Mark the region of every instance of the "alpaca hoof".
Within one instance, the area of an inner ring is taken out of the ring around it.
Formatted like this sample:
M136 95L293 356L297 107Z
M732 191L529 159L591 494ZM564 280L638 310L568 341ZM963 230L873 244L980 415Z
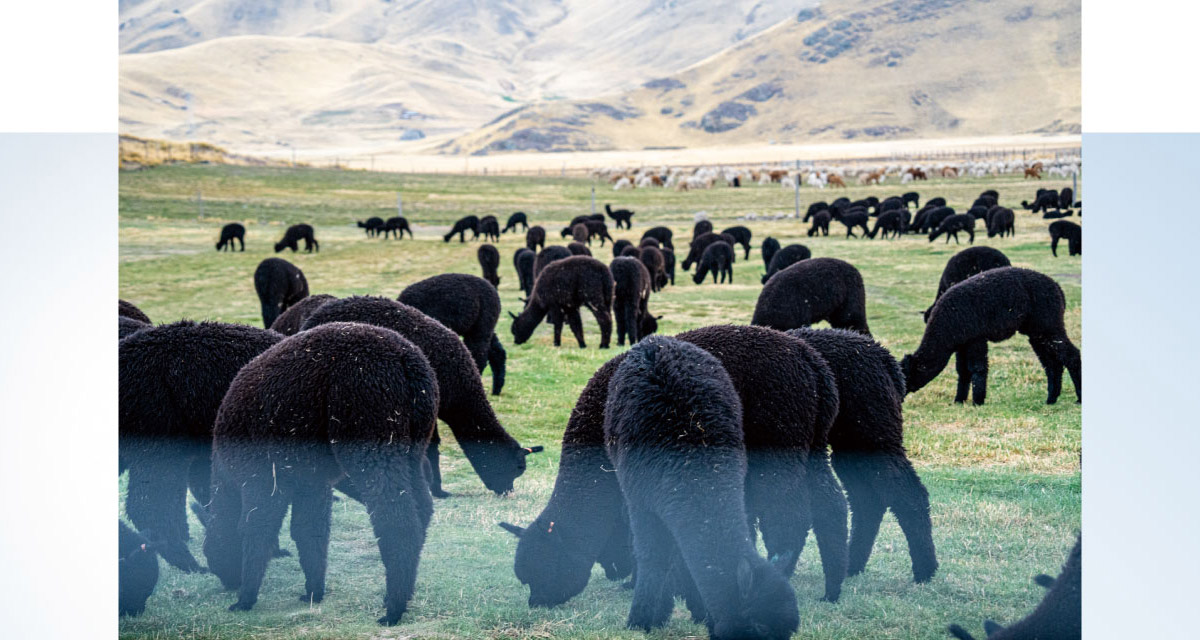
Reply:
M834 603L838 602L840 595L840 590L832 593L827 593L819 600L823 602Z
M273 552L272 557L275 558L291 557L292 555L290 551L282 548L278 548Z
M229 606L228 610L232 612L245 611L250 611L254 605L254 603L244 603L240 601Z
M859 575L864 572L864 567L860 567L856 568L848 568L847 573L847 578L852 577Z
M394 626L400 622L403 612L394 615L390 613L377 619L378 624L382 626Z
M431 495L435 498L444 499L452 496L452 494L443 490L439 489L431 489Z

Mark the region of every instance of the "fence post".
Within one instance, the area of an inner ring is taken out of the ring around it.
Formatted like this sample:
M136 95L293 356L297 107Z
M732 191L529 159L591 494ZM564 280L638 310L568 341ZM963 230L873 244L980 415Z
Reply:
M794 210L795 218L799 220L800 196L799 192L800 184L800 160L796 158L795 166L797 173L794 179Z
M197 196L197 200L199 209L199 218L197 219L203 220L204 216L204 207L202 197L202 190L198 190Z
M595 197L595 186L593 185L591 189L591 212L594 216L596 212Z
M402 217L403 215L402 194L399 192L397 192L397 201L398 215Z

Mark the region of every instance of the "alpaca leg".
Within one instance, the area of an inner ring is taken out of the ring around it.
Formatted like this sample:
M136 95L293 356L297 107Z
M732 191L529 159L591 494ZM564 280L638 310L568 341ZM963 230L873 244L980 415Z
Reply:
M242 540L242 578L237 602L229 607L229 611L249 611L256 603L269 560L278 546L278 536L288 505L287 498L273 485L273 478L255 477L254 482L243 485L242 492L243 496L241 518L238 525Z
M958 404L962 404L967 400L969 392L971 372L968 365L969 359L965 349L960 349L955 354L956 371L958 375L957 382L957 387L954 402Z
M857 452L847 454L835 452L832 457L832 463L846 491L852 518L848 551L847 576L858 575L864 570L871 553L884 514L887 506L871 485L869 464L867 460L868 454Z
M567 309L565 315L571 331L575 337L580 348L586 348L583 331L582 321L578 307Z
M1061 392L1063 366L1049 344L1049 339L1041 337L1034 338L1030 337L1030 344L1042 365L1047 377L1047 404L1054 404Z
M244 252L245 249L244 240L243 238L239 237L240 251ZM232 249L232 244L230 247L231 251Z
M193 459L189 467L188 478L188 486L195 500L202 505L208 504L211 500L211 448L207 448Z
M630 522L633 535L637 575L627 626L632 629L641 629L647 631L665 624L669 618L673 608L673 592L670 588L669 579L672 558L679 553L674 539L656 514L648 512L635 512L630 514Z
M160 543L160 555L170 564L185 572L196 572L202 569L187 547L188 531L186 514L189 461L185 451L174 445L167 445L134 458L129 470L126 512L138 531L152 541Z
M1057 247L1059 240L1059 236L1052 234L1051 236L1052 240L1051 244L1052 254L1055 257L1057 257Z
M629 305L626 303L616 315L616 327L618 342L618 346L623 346L625 343L626 328L630 323L628 317L630 314ZM632 336L630 334L630 344L635 344Z
M429 479L430 491L433 497L442 498L449 497L451 494L443 490L440 468L440 453L439 449L440 441L440 436L436 427L435 427L426 451L426 455L429 465Z
M812 507L813 528L820 553L825 580L825 593L823 600L834 603L839 599L842 585L847 573L847 502L842 488L834 476L825 451L811 451L808 466L808 485Z
M308 482L297 488L293 500L290 533L297 546L299 560L305 576L305 592L300 599L304 602L314 603L321 602L325 594L325 582L330 531L332 499L332 490L329 484L319 481Z
M1049 344L1056 356L1060 365L1067 368L1077 395L1077 401L1081 402L1081 359L1079 350L1064 333L1061 337L1050 339Z
M560 347L564 319L562 311L558 309L553 309L548 314L549 319L553 325L554 333L553 343L555 347Z
M781 559L785 562L778 567L784 576L791 576L805 545L807 533L812 524L812 508L810 492L806 488L805 470L794 458L774 455L766 452L757 452L752 455L747 471L745 488L747 513L752 520L755 515L759 520L758 524L769 559Z
M967 356L967 368L971 374L972 400L975 405L984 405L986 394L988 367L988 346L986 340L978 340L967 345L961 352Z
M894 514L907 541L915 583L923 583L931 579L938 567L933 539L928 492L906 456L902 453L872 458L872 464L878 464L878 469L868 476L873 480L876 492L881 495Z
M491 337L490 344L487 353L487 362L491 369L492 373L492 395L500 395L505 382L506 374L506 364L507 354L494 332Z
M226 480L219 475L215 475L212 492L212 499L206 506L209 516L206 526L203 550L210 571L219 578L225 589L237 589L241 583L242 540L238 525L242 511L240 485Z
M611 336L612 332L612 314L609 308L597 305L590 308L599 326L601 334L601 340L599 348L606 349L610 347ZM636 320L632 325L636 327ZM578 311L576 311L577 316L578 318Z

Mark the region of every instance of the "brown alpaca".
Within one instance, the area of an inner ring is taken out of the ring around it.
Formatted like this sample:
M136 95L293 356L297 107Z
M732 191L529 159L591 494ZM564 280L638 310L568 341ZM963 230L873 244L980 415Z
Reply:
M1024 179L1032 178L1041 179L1040 168L1035 167L1031 167L1024 170Z
M676 185L676 191L681 192L688 191L688 186L686 180L680 180Z
M958 170L953 167L946 167L942 169L942 176L945 178L958 178Z
M884 173L883 171L873 171L865 176L863 179L863 184L879 184L880 179L883 177Z
M650 177L652 185L661 187L664 183L660 176L654 175Z
M910 168L906 171L912 176L914 180L927 180L927 175L922 169L913 167L915 168Z
M768 174L772 183L779 183L783 177L787 176L787 172L783 170L772 170Z
M830 174L827 181L830 186L839 186L843 188L847 188L845 183L839 175L835 174Z

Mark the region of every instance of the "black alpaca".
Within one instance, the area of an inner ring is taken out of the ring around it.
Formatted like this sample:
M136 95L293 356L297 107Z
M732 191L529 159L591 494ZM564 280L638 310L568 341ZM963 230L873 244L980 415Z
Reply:
M952 235L957 245L959 243L958 232L963 231L969 234L969 243L973 244L974 236L974 232L975 218L968 214L955 214L945 218L929 236L929 241L932 242L938 237L946 234L946 244Z
M725 229L720 233L727 234L733 237L734 241L742 246L744 250L744 259L748 259L751 247L751 241L752 233L747 227L741 226L735 226Z
M319 252L319 244L314 236L313 226L302 223L288 227L283 238L275 244L274 249L277 254L285 248L291 249L294 252L298 251L298 242L304 239L305 253Z
M357 227L365 230L365 233L368 238L378 236L384 226L384 220L380 217L374 216L369 218L365 221L356 221Z
M526 232L526 247L534 252L545 248L545 229L540 226L532 226Z
M448 243L453 236L458 234L460 243L465 242L465 233L469 231L473 234L472 240L479 238L479 218L474 215L468 215L456 221L449 232L443 236L443 241Z
M935 207L935 208L947 206L947 200L943 197L936 197L927 201L925 207Z
M840 214L839 210L833 210L832 216L847 227L847 238L854 237L860 237L855 235L853 231L855 227L861 227L863 233L863 237L868 237L870 232L868 224L869 216L865 210L856 209Z
M811 258L811 251L803 245L793 244L782 249L775 254L766 272L761 280L762 284L766 284L773 275L797 262Z
M683 271L689 270L692 264L699 262L704 251L710 244L720 241L725 241L732 246L731 237L722 237L722 235L709 232L697 237L691 241L689 252L682 264Z
M131 529L119 520L119 535L118 592L119 615L137 616L144 612L147 600L155 589L159 576L158 558L153 543Z
M527 298L531 294L534 280L534 263L536 259L536 253L528 248L520 248L514 253L513 262L514 269L518 276L520 289Z
M734 251L731 245L723 241L718 241L710 244L706 247L698 263L697 269L692 280L698 285L703 283L707 275L711 272L714 284L721 283L725 283L727 277L729 284L733 284L733 272L732 265L734 257Z
M640 248L649 246L653 247L657 249L661 249L661 245L657 239L651 237L649 238L642 238L638 246Z
M812 203L808 207L802 222L808 222L810 218L820 211L828 210L830 205L826 202L821 201Z
M504 227L501 231L502 234L506 233L511 230L515 233L519 224L522 228L522 230L528 231L529 227L526 214L524 212L518 211L509 216Z
M904 216L902 211L898 209L893 209L881 213L877 219L874 229L867 236L873 240L882 229L883 234L883 238L887 238L890 232L893 239L897 238L905 233L907 226L904 221Z
M229 223L222 227L219 240L216 244L216 250L221 251L227 247L231 253L234 249L234 240L236 239L240 246L240 251L244 251L244 243L245 227L239 223Z
M187 573L202 569L188 549L187 496L189 485L200 503L208 503L208 462L211 452L213 424L224 393L239 369L283 338L280 334L243 325L184 321L144 330L120 341L118 379L119 401L119 472L129 471L126 513L137 529L154 542L165 561Z
M1057 247L1060 239L1065 238L1068 242L1069 256L1082 255L1082 231L1079 225L1069 221L1060 220L1054 222L1049 225L1048 229L1051 239L1051 243L1052 255L1057 256Z
M152 324L148 316L132 303L119 299L119 309L118 313L119 317L126 317L148 324Z
M533 269L534 283L544 268L555 261L571 257L573 254L565 246L553 245L544 249L536 255Z
M790 330L788 334L800 339L820 353L832 370L838 387L839 409L829 435L833 466L846 490L852 518L848 560L848 576L863 572L869 558L885 511L890 508L899 523L908 543L914 581L920 583L930 581L938 566L933 538L928 493L908 458L903 443L902 403L906 393L904 379L898 364L889 351L871 338L847 330L802 328Z
M920 195L916 192L906 192L900 196L906 207L907 208L909 204L919 209L920 207Z
M1007 208L996 206L989 210L985 218L988 237L1001 236L999 237L1011 236L1015 236L1015 215L1013 211Z
M484 280L490 283L494 288L498 288L500 281L498 270L500 262L500 256L498 251L494 245L484 243L480 246L477 252L477 258L480 264Z
M707 220L701 220L696 222L693 228L693 234L692 238L693 240L699 236L713 231L713 226L711 222Z
M592 257L576 256L551 262L537 277L533 292L525 308L519 316L513 314L512 332L515 344L524 344L547 314L554 327L554 346L561 346L562 325L565 318L580 348L586 348L579 308L587 307L594 315L601 331L600 349L609 348L612 329L611 311L614 285L613 278L607 266Z
M590 239L590 234L587 225L581 222L565 228L560 232L560 237L564 239L570 237L576 242L581 243L587 243Z
M308 285L303 273L298 267L280 258L268 258L261 261L254 273L254 286L260 301L264 327L270 327L279 315L308 295Z
M653 291L657 292L665 285L667 280L666 273L666 260L662 252L656 247L648 245L640 248L639 258L646 267L651 276L651 280L650 284Z
M484 236L485 240L499 241L501 233L497 217L489 215L480 219L478 226L478 234Z
M944 220L956 214L952 208L944 206L936 206L931 203L927 203L925 207L915 216L912 225L915 229L917 233L926 233L938 228Z
M436 320L461 337L479 372L490 366L492 371L492 395L500 395L505 382L507 353L494 333L501 309L501 301L495 287L475 276L466 274L440 274L409 285L399 294L398 301L416 309Z
M119 339L123 339L137 332L152 326L152 325L124 316L118 316L118 331Z
M861 275L852 264L833 258L815 258L798 262L775 274L767 281L756 302L752 324L782 330L804 327L825 319L834 328L851 329L870 336L865 309L865 289Z
M568 228L572 227L577 224L584 224L595 221L601 222L605 222L605 215L601 213L589 214L574 216L568 225Z
M273 331L288 336L298 333L305 320L322 305L338 298L328 294L308 295L290 307L276 318L269 328Z
M462 341L446 326L415 308L399 302L377 297L352 297L326 303L305 322L304 330L330 323L352 322L375 325L396 331L416 345L427 356L436 375L442 401L437 407L437 417L449 426L468 461L486 487L498 495L511 492L514 480L524 473L526 466L525 458L529 453L540 451L542 447L524 448L503 429L491 408L472 356ZM441 440L435 427L427 454L430 465L430 490L436 498L450 495L442 490L438 446Z
M832 216L828 210L821 210L813 215L811 228L807 232L808 237L812 237L820 234L827 237L829 234L829 224Z
M1027 201L1022 201L1022 207L1034 213L1045 212L1052 208L1057 211L1064 207L1060 206L1060 199L1059 194L1056 190L1038 189L1034 202L1031 204Z
M1071 208L1074 203L1074 191L1069 187L1064 187L1059 194L1059 208L1064 209Z
M1003 627L990 620L985 621L984 625L988 640L1036 640L1040 639L1075 640L1082 638L1082 576L1081 539L1080 535L1056 579L1042 573L1034 579L1037 584L1048 590L1036 609L1025 618L1007 627ZM949 627L950 634L961 640L975 640L962 626L955 624Z
M648 301L651 291L651 275L642 262L632 258L618 257L611 262L609 267L614 283L613 315L615 316L618 346L624 346L626 334L631 344L636 344L643 335L642 331L643 319L648 316Z
M567 250L574 256L582 255L585 256L592 256L590 249L584 244L574 241L567 244Z
M746 475L746 506L752 525L757 523L770 557L788 559L779 566L790 575L811 525L815 530L825 576L825 600L837 601L846 567L846 500L829 466L826 449L829 429L836 414L838 393L833 375L819 354L804 342L780 332L758 327L722 325L685 332L675 338L697 345L717 357L734 382L744 408L743 423L750 472ZM529 606L555 606L577 595L587 584L593 563L600 563L609 579L623 579L630 571L629 533L620 491L604 448L603 427L610 377L626 356L621 354L598 369L580 395L564 433L559 471L550 501L533 523L523 529L502 522L501 526L520 537L513 568L519 580L530 587Z
M622 251L619 257L632 257L636 258L640 260L642 249L631 245L625 247Z
M764 265L764 269L769 269L771 258L780 250L781 246L777 239L768 236L764 240L760 250Z
M675 282L676 257L673 250L664 247L660 249L664 259L664 266L666 278L665 286L666 282L673 286Z
M399 216L395 216L387 219L382 228L382 234L385 239L391 234L398 239L402 239L405 232L407 231L411 240L413 237L412 231L406 218Z
M610 205L606 202L605 209L608 216L615 221L615 227L618 229L624 228L631 229L631 219L635 212L627 209L621 209L613 210Z
M632 348L612 376L603 426L608 450L626 504L633 541L637 575L627 627L648 631L664 625L672 613L675 591L683 590L695 620L704 620L712 638L756 638L786 640L798 628L799 618L795 595L785 576L758 554L750 539L744 500L747 464L740 400L729 377L717 359L699 347L670 338L652 337Z
M623 249L634 245L631 241L624 239L618 239L612 245L613 258L621 257Z
M674 250L672 239L673 233L668 227L658 226L647 230L643 235L642 238L652 237L659 241L661 246Z
M417 346L387 328L351 323L336 323L310 329L286 339L246 366L231 384L213 431L213 495L204 549L210 567L226 588L238 588L238 599L230 611L247 611L253 607L290 503L292 513L291 532L306 579L302 602L315 603L324 600L333 484L366 506L385 569L385 614L378 623L392 626L401 620L414 591L419 557L433 508L428 481L422 469L439 402L439 389L429 362Z
M603 248L605 241L611 242L615 241L609 233L607 226L605 222L592 220L585 223L588 230L587 244L590 244L591 238L596 237L600 237L600 244Z
M985 271L949 288L932 307L924 335L917 350L901 361L909 394L919 390L939 375L953 354L957 356L958 384L955 403L965 402L970 387L974 404L981 405L985 402L988 368L988 342L1002 342L1018 332L1026 335L1048 378L1047 404L1054 404L1061 391L1063 367L1067 368L1075 387L1077 398L1081 400L1080 353L1067 335L1063 322L1065 299L1061 287L1051 278L1035 271L1011 267L1002 267Z
M957 253L948 260L941 276L934 302L934 305L949 288L979 273L995 268L1011 266L1010 261L1005 254L992 247L970 247ZM933 307L933 303L922 313L926 323Z

